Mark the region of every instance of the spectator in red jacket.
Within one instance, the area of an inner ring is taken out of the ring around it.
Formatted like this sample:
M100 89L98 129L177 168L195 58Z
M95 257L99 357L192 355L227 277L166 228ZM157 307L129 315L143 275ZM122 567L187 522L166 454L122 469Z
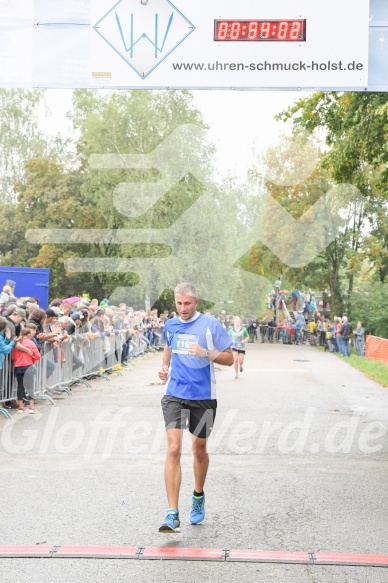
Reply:
M19 404L18 412L23 414L24 408L23 401L26 389L29 395L29 413L35 413L34 402L34 378L37 370L32 365L40 359L40 354L36 345L32 340L32 329L26 328L21 331L21 344L30 350L33 354L32 356L19 350L13 350L11 355L14 362L15 372L17 383L17 397Z

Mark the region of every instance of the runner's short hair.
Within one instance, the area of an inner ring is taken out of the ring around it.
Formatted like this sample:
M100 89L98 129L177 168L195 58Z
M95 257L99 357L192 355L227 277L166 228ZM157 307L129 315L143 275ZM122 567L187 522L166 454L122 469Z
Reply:
M194 284L185 282L187 283L182 283L176 286L175 290L174 291L174 295L179 294L181 294L191 296L195 298L198 298L198 294L196 286Z

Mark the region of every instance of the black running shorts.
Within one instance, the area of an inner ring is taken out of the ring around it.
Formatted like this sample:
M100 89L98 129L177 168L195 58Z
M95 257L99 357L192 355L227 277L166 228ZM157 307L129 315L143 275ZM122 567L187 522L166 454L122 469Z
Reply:
M213 428L214 422L216 415L217 399L203 400L187 400L168 395L164 395L161 401L166 429L189 429L190 433L199 438L205 438L209 437Z

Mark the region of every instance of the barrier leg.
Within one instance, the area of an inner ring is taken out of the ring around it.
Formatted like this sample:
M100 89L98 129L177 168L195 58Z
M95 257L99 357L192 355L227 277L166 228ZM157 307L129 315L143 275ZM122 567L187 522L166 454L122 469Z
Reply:
M118 376L122 376L120 371L117 370L113 368L109 368L105 370L105 373L108 374L116 373Z
M59 385L57 386L51 387L47 387L47 392L50 392L51 394L64 392L70 395L72 395L72 391L71 390L68 386L64 385Z
M131 362L128 361L127 363L122 365L123 369L126 370L130 370L130 371L134 370L135 366L135 364Z
M81 377L70 381L70 386L81 384L86 386L90 388L91 386L90 384L85 378Z
M38 395L34 400L38 401L41 400L46 400L50 401L50 402L54 407L55 405L55 404L52 398L46 393L42 395Z
M11 416L7 410L1 405L0 408L0 413L2 413L7 419L11 419Z

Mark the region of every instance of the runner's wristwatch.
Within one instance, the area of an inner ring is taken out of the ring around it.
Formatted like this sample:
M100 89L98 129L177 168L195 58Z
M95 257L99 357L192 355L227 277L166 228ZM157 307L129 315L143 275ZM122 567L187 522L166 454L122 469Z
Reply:
M210 359L211 355L211 352L208 350L205 351L205 357L209 359Z

